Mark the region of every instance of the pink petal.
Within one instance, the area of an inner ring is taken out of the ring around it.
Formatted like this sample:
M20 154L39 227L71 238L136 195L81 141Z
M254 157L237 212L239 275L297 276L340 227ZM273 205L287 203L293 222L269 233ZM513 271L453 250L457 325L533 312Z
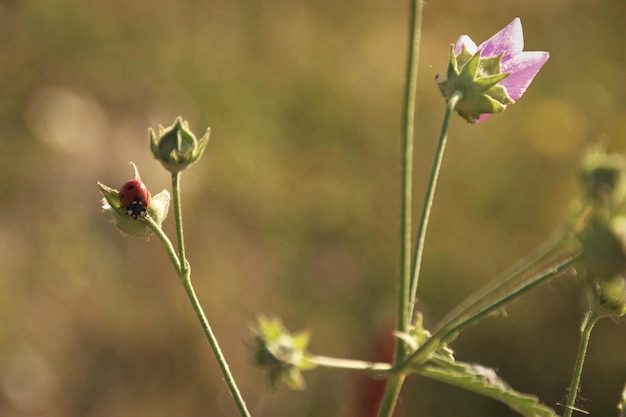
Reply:
M522 52L507 61L502 63L502 71L512 73L499 84L506 88L508 95L516 102L524 93L536 75L549 58L549 52Z
M457 41L455 45L455 55L457 55L461 52L462 46L463 45L464 45L466 49L470 54L474 55L478 50L478 49L474 41L467 35L462 35Z
M480 123L487 119L491 114L481 114L479 118L476 121L475 119L475 123Z
M509 59L522 51L524 46L523 32L521 22L519 18L515 18L511 23L477 47L482 50L481 56L485 57L496 56L504 52L503 61Z

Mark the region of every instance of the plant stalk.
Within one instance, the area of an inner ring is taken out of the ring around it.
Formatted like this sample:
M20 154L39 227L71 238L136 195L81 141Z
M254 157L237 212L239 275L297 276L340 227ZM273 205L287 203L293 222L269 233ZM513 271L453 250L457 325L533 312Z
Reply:
M417 289L422 262L424 250L425 239L437 184L447 141L449 125L452 116L457 103L463 96L463 92L457 91L447 100L446 109L434 161L432 167L425 198L423 204L419 227L414 250L413 267L410 279L410 289L408 309L408 319L411 320L416 302Z
M407 54L406 80L403 103L402 130L402 170L400 260L400 282L396 330L405 333L408 329L411 320L410 293L411 247L412 232L411 228L412 208L413 149L415 117L415 104L418 74L418 67L421 37L423 0L411 0L410 5L409 34ZM388 379L384 394L378 414L379 417L391 417L396 405L405 377L401 375L394 375ZM395 352L394 363L402 362L406 354L404 344L397 339Z
M185 256L185 252L180 192L180 172L172 173L172 189L174 205L176 232L179 252L177 270L182 283L216 359L229 389L242 417L250 417L250 414L240 392L226 360L221 350L216 337L214 334L191 282L191 270L188 262ZM171 243L169 243L170 250L166 245L168 252L173 249ZM173 259L171 253L169 258Z
M589 311L584 318L581 328L581 337L577 357L569 390L567 402L565 406L565 413L563 417L571 417L575 407L574 405L577 397L585 358L592 330L594 326L600 317L591 311Z

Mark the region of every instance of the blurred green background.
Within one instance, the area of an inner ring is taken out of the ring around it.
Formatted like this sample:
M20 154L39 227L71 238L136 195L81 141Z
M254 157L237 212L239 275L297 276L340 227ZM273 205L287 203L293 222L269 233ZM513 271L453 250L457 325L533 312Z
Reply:
M244 1L2 0L0 8L0 416L97 417L152 416L237 416L236 410L182 288L159 241L123 238L101 212L96 181L117 187L132 176L129 160L136 163L153 194L169 186L169 177L148 151L148 128L169 125L181 114L200 137L209 125L213 131L206 156L183 176L183 201L189 257L197 290L253 416L363 416L363 379L345 371L317 370L306 373L307 391L269 390L263 373L251 364L249 327L259 313L280 315L290 330L309 329L313 335L311 349L318 354L371 359L394 320L398 269L400 120L409 1ZM443 103L433 79L446 68L449 44L465 33L480 43L518 16L522 18L527 50L547 50L552 56L521 101L485 123L471 127L455 116L429 232L419 295L427 326L433 324L458 302L538 245L563 223L576 196L575 170L586 145L603 141L611 151L626 151L626 56L624 52L626 2L619 0L448 1L426 2L420 71L415 166L415 210L418 214L443 113ZM460 359L493 367L516 389L537 394L549 406L564 402L586 302L580 281L559 279L510 306L507 318L491 318L468 330L453 345ZM626 377L626 333L621 323L607 320L596 326L583 378L580 405L594 416L612 416ZM406 387L399 416L514 416L513 412L489 399L414 377Z

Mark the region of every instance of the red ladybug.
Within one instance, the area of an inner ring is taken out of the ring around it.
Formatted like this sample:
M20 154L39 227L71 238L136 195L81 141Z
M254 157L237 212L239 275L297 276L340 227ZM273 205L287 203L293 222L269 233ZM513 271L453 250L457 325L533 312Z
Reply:
M150 194L146 186L140 181L136 179L132 179L122 185L119 191L119 196L121 204L127 210L127 214L134 219L147 216L147 209L149 206L150 198Z

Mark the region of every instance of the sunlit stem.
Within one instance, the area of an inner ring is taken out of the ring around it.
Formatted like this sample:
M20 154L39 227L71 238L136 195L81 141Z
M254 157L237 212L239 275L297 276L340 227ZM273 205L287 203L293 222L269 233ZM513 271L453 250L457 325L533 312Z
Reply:
M407 330L411 320L409 307L410 303L410 280L411 246L412 233L411 226L412 200L413 152L415 113L415 102L418 74L418 67L421 37L423 0L411 0L410 5L409 30L407 53L406 79L403 103L402 130L402 181L401 202L400 281L396 330L403 333ZM383 417L391 417L404 381L404 375L395 375L388 380L378 416ZM406 353L402 342L397 341L394 362L402 361Z
M216 337L208 321L191 282L191 271L190 266L185 256L185 251L180 192L180 178L181 174L178 172L172 174L172 187L175 217L175 223L178 245L178 257L173 253L174 249L171 243L163 233L160 227L156 226L161 231L157 234L166 247L169 255L173 262L190 301L224 377L230 392L237 406L242 417L250 417L250 414L240 392L226 360L222 352ZM161 235L165 236L165 240L159 236Z
M180 181L181 173L177 172L172 174L172 184L173 200L175 220L179 258L181 261L182 272L183 275L188 264L186 260L185 252L183 228L180 189Z
M575 407L574 405L577 397L581 377L585 358L592 330L594 326L600 317L590 311L585 317L581 329L581 337L577 357L569 390L567 402L565 406L565 413L563 417L571 417Z
M387 363L378 363L366 361L331 357L318 355L313 355L307 359L319 366L332 368L363 371L373 376L380 377L384 377L391 368L391 365Z
M419 226L414 250L413 267L410 277L410 290L408 302L408 321L412 318L416 300L418 282L423 258L425 240L439 175L447 141L449 124L457 103L463 96L463 92L457 91L447 100L446 109L434 161L432 167L425 198L423 203Z
M226 360L222 352L216 337L208 321L201 305L196 295L190 279L190 269L187 264L186 273L181 279L187 294L209 343L230 391L242 417L250 417L250 413L247 409L245 402L240 392Z
M148 216L142 220L147 222L151 230L152 230L163 245L177 273L180 277L182 273L181 263L179 258L173 245L167 235L165 234L160 225L157 224L152 218Z

